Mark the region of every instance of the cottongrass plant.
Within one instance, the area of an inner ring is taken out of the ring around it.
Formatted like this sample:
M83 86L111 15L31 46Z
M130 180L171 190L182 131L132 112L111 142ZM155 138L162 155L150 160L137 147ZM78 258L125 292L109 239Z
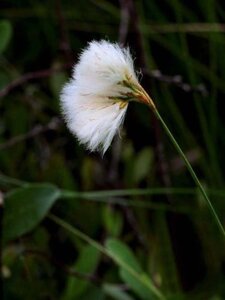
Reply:
M78 63L74 68L71 81L64 87L61 96L61 100L63 112L68 126L71 131L78 139L80 143L85 144L87 148L91 151L99 150L104 154L110 145L114 136L118 131L124 119L129 102L133 100L147 103L151 100L139 83L138 79L134 70L133 62L129 50L120 48L118 44L113 44L103 40L99 42L94 41L90 43L81 55Z
M85 145L90 151L94 151L98 150L104 154L110 145L114 136L118 131L123 122L129 102L136 101L148 105L162 125L171 141L184 161L192 177L203 196L220 230L225 238L225 231L209 199L205 190L201 184L192 167L172 134L162 118L150 96L146 92L140 84L134 69L133 60L128 48L122 48L117 44L103 40L98 42L94 41L90 42L87 47L82 53L78 63L74 66L72 77L62 90L61 97L61 105L63 113L69 129L78 138L79 142Z

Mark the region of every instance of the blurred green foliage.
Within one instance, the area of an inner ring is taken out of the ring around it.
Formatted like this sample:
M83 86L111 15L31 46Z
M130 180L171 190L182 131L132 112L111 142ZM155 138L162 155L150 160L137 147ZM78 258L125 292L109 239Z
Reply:
M115 138L112 146L103 158L99 155L86 152L68 131L61 118L59 103L60 90L70 75L72 65L87 42L94 39L106 39L130 45L137 69L142 71L142 82L157 104L161 113L187 155L202 182L209 192L210 197L224 225L225 165L223 158L225 149L224 99L225 93L225 51L224 32L225 6L223 1L133 0L108 1L104 0L70 1L51 0L46 2L26 0L2 0L0 6L0 188L4 197L2 232L2 268L3 300L53 299L70 300L102 300L167 299L220 300L225 299L225 264L224 242L203 200L196 189L185 167L158 124L146 107L136 104L130 105L120 138ZM96 246L90 245L49 218L50 211L97 242ZM124 262L129 269L123 267Z

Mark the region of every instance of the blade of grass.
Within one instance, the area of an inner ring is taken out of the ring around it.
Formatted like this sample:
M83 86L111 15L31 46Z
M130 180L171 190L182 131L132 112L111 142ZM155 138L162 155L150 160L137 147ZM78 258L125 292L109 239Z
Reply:
M61 197L65 198L98 199L96 198L118 197L135 196L162 195L182 195L193 196L197 194L199 189L194 187L190 188L164 188L158 187L160 188L142 189L133 189L113 190L95 191L85 192L79 191L61 190ZM220 197L225 197L225 190L219 189L207 189L207 191L210 195Z
M209 162L211 165L212 173L211 180L214 184L215 181L217 185L221 180L221 172L219 164L215 147L210 135L207 119L203 107L201 99L198 94L194 93L194 101L197 113L198 113L199 121L204 140L209 157ZM187 73L189 77L191 84L193 85L197 82L196 74L194 71L194 65L191 60L191 55L189 49L189 47L185 33L180 33L179 35L181 43L182 50L183 50L186 67ZM174 9L177 20L177 22L182 23L183 21L183 14L185 14L180 6L179 1L175 0L170 2ZM212 82L212 74L210 78Z
M162 300L166 300L164 296L163 297L162 293L158 290L159 289L148 281L142 279L144 278L131 267L122 260L121 260L116 256L114 255L99 243L94 240L84 233L78 229L72 226L68 223L56 216L50 213L49 218L57 224L71 233L80 239L92 246L103 254L112 259L116 264L124 269L129 273L136 278L136 280L140 282L140 283L148 288L150 292L154 294L157 298Z
M218 145L218 129L219 119L218 121L219 116L217 108L217 104L218 90L214 81L211 78L211 94L209 98L209 107L208 111L209 127L209 132L212 143L217 151L218 147L215 145ZM219 68L224 69L224 63L222 59L219 64L218 55L218 47L222 47L218 43L219 39L220 40L224 38L218 33L209 33L208 38L209 36L209 58L210 70L216 75ZM204 8L205 17L209 23L214 23L218 21L217 16L216 6L214 1L207 1L206 5L204 6L201 1L197 4L200 5L200 9L203 10ZM223 187L222 173L220 168L218 168L218 172L219 172L217 176L219 185Z

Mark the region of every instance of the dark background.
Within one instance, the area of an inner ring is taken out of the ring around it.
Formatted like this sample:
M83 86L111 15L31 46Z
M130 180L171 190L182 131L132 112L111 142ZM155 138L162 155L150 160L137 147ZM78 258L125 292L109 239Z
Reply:
M216 300L225 299L224 241L213 218L184 165L159 124L147 107L137 104L130 104L120 137L116 137L104 157L97 153L88 153L69 132L62 119L59 104L59 93L70 75L71 69L83 48L92 40L106 39L131 48L137 71L141 73L141 82L156 103L160 112L196 171L224 225L224 179L225 126L224 122L225 64L225 13L223 1L210 0L204 1L155 0L87 1L6 1L2 0L0 6L0 186L3 197L26 183L51 183L62 191L77 191L79 196L60 197L50 211L102 244L110 237L118 239L131 249L145 272L168 299L189 299ZM60 228L45 216L41 222L27 233L2 244L2 281L4 288L4 299L10 300L19 299L98 299L156 299L152 296L144 296L131 287L119 274L116 265L105 257L92 252L86 244ZM105 196L86 197L81 193L107 190L128 190L130 196L124 196L118 191L117 198L106 192ZM110 294L106 287L110 283L125 295ZM87 261L91 256L94 260L92 269ZM80 293L78 287L84 283L84 287ZM121 205L126 200L127 206Z

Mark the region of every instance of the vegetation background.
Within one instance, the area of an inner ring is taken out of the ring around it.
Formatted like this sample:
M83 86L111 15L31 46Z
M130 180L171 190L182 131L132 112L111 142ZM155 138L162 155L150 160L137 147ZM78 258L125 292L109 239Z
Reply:
M59 105L59 92L69 77L73 66L87 41L105 39L130 46L134 57L137 70L141 71L143 85L155 101L161 113L186 154L207 190L215 208L225 226L224 154L225 150L224 98L225 88L225 6L223 1L133 0L108 1L104 0L71 1L51 0L47 1L15 0L2 0L0 4L0 182L1 232L1 284L2 298L6 300L54 299L67 300L89 300L114 299L119 300L150 299L183 299L216 300L225 299L225 263L224 240L184 165L160 126L146 106L131 104L120 137L115 138L112 146L104 157L86 152L69 132L62 120Z

